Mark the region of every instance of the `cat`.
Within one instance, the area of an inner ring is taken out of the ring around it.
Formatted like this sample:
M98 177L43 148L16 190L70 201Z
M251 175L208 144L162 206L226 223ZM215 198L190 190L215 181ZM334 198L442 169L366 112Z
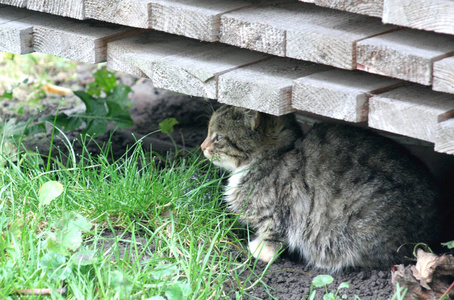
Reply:
M436 205L438 194L428 169L404 148L395 142L371 131L344 124L318 123L304 136L293 114L278 117L234 106L223 106L214 112L209 122L208 134L201 146L204 155L216 165L231 172L225 192L225 200L230 210L240 215L240 220L255 229L256 238L249 243L249 249L253 256L265 262L270 262L284 245L291 252L297 252L313 267L334 273L353 267L389 267L403 257L402 251L397 251L400 246L411 243L411 249L417 242L428 242L437 236L437 212Z

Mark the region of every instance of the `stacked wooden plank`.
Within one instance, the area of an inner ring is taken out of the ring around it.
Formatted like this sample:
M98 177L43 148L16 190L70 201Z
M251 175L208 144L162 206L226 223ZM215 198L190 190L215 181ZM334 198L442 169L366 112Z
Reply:
M7 6L0 6L0 50L17 54L22 54L34 52L41 52L69 58L84 62L97 63L106 61L107 47L107 42L140 32L136 29L109 24L101 24L96 21L86 22L24 10L18 8Z
M106 61L109 68L151 78L156 86L191 95L217 99L221 102L279 115L295 111L302 111L325 117L353 122L366 122L371 127L433 143L436 151L454 154L454 13L454 2L447 0L366 0L362 1L334 0L287 1L272 1L250 2L242 0L119 0L115 1L75 0L70 1L0 0L0 18L0 50L16 53L43 52L92 63ZM395 24L417 29L398 28Z

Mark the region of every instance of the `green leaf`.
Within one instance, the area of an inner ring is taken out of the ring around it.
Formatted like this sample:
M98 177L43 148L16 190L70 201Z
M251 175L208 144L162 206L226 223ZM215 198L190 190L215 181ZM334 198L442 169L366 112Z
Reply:
M45 117L40 120L47 122L48 122L53 125L60 128L64 131L73 131L77 129L82 126L83 122L83 120L77 115L72 115L68 116L68 115L64 113L60 113L60 114L56 116L54 115Z
M44 123L33 123L23 129L23 134L27 136L31 136L36 134L46 132L46 128ZM17 136L16 134L15 136Z
M11 89L10 91L5 91L0 97L2 98L11 99L13 98L13 94Z
M41 266L47 268L51 268L55 269L66 263L66 257L60 254L49 252L51 253L47 253L41 258L40 265Z
M109 122L109 120L100 118L96 118L86 122L87 124L86 128L85 129L81 131L81 135L88 135L92 137L97 137L102 135L107 131L107 127Z
M23 81L11 86L11 89L9 91L5 91L0 97L1 98L12 99L13 97L13 90L22 84L27 84L29 80L28 78L27 78L23 80Z
M50 204L50 202L60 196L63 191L64 187L63 186L60 182L54 181L49 181L45 183L41 186L41 187L38 194L39 196L39 202L40 206L46 205Z
M183 293L183 295L185 298L190 297L188 296L192 293L192 289L189 283L178 282L178 284Z
M100 69L102 70L99 70L93 74L94 78L94 82L88 84L86 89L87 93L93 96L100 96L102 91L104 91L108 95L111 91L116 85L116 79L113 73L104 69Z
M82 242L82 232L85 231L85 232L90 230L92 226L91 222L87 219L79 214L71 211L64 213L62 219L55 220L51 225L52 230L47 233L48 237L45 243L46 247L51 251L60 253L64 255L68 255L69 251L67 250L75 251L81 246Z
M154 278L158 280L162 279L162 278L170 276L176 274L178 271L178 267L172 264L161 264L163 265L158 265L151 273L153 277Z
M178 284L172 284L174 285L167 286L165 289L165 296L170 300L178 300L185 299L184 295L183 297L183 292L181 288Z
M449 248L450 249L454 249L454 240L449 242L443 243L441 243L441 245Z
M129 86L123 84L119 84L114 87L110 93L106 96L106 100L108 100L116 102L120 105L125 108L129 108L132 104L132 100L129 98L129 94L133 91L132 90Z
M84 103L86 107L86 115L93 116L105 116L107 115L107 111L106 107L105 102L99 99L94 97L87 93L83 91L75 91L74 94L81 99Z
M71 269L65 266L66 261L66 257L58 253L51 252L45 254L41 259L40 266L44 268L46 275L52 280L59 281L64 280L72 274Z
M23 107L21 107L17 109L16 113L20 115L23 115L24 113L25 112Z
M70 253L66 247L60 243L60 240L58 240L57 234L52 233L48 233L48 237L45 241L44 243L44 247L53 253L58 253L62 255L66 256L70 255Z
M339 286L337 290L343 289L344 288L348 288L350 287L350 283L346 282L342 282Z
M110 279L109 283L110 287L114 288L115 290L124 294L126 293L130 293L132 290L132 285L128 279L123 273L118 270L115 270L109 274Z
M72 256L71 263L74 265L78 265L82 266L91 265L95 259L95 254L96 252L88 250L83 250L79 251Z
M107 126L109 122L107 109L105 101L94 97L85 92L81 91L77 91L73 93L81 99L84 103L86 107L86 113L78 116L86 122L86 128L80 133L83 135L89 135L93 137L99 136L103 134L107 131Z
M117 102L106 100L106 103L108 107L109 113L108 112L108 117L116 124L117 128L122 129L130 127L134 125L134 123L128 111L120 106Z
M334 293L327 293L329 294L325 294L323 297L323 300L336 300L335 297Z
M328 275L318 275L313 279L312 284L316 287L323 287L327 285L332 283L334 279L333 278L332 276Z
M168 118L159 123L159 127L162 132L168 134L172 134L174 130L174 126L180 123L174 118Z
M114 73L104 69L101 69L94 73L95 83L107 93L109 93L116 85L116 79L114 75Z

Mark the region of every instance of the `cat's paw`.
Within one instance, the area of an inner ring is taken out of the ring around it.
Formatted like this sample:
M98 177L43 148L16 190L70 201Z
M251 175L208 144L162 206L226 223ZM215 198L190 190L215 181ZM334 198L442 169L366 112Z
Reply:
M267 263L272 260L275 255L278 251L280 247L276 247L276 245L267 243L260 238L257 238L249 243L249 249L253 256Z

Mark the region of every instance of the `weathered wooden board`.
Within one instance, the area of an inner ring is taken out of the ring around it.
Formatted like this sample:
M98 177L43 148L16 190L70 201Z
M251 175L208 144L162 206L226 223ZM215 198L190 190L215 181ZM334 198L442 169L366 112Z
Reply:
M373 96L369 100L369 126L374 128L415 138L431 142L436 141L438 123L454 117L454 95L431 91L430 88L417 85L408 85L385 93Z
M82 22L80 21L61 18L49 24L36 24L34 28L34 51L51 54L83 62L94 63L104 62L107 58L107 43L121 38L136 34L138 31L131 28L94 21L88 21Z
M219 38L220 16L225 13L251 5L250 3L242 0L219 1L205 0L153 0L151 6L151 28L166 32L180 35L205 41L217 41Z
M138 35L108 43L107 50L107 66L109 69L128 73L140 77L153 77L153 62L162 58L180 53L189 49L202 48L207 44L198 41L182 37L155 31L148 31Z
M295 80L294 82L292 96L292 107L299 110L309 112L328 117L353 122L362 122L367 120L369 109L369 97L373 94L385 92L402 84L400 80L393 79L357 71L334 70L317 73Z
M5 4L18 7L26 7L27 3L27 0L0 0L0 4Z
M226 45L218 44L209 44L202 48L188 49L183 53L163 58L154 63L153 75L152 79L155 87L162 88L194 96L204 97L214 99L218 98L218 79L220 75L236 69L268 58L269 56L265 54L241 49Z
M432 31L451 34L454 34L454 1L450 0L384 0L383 22L419 29Z
M87 18L110 22L112 23L124 25L132 27L143 28L150 28L151 8L151 0L120 0L116 1L106 0L85 0L85 17Z
M318 9L312 6L308 6L309 11L305 12L303 4L295 3L282 6L261 5L243 9L222 15L221 19L220 34L220 41L224 43L236 46L279 56L285 56L285 33L289 24L296 24L300 22L310 15L310 11Z
M29 9L61 16L69 17L82 20L85 17L84 12L84 0L48 0L44 1L40 0L27 0L27 8Z
M368 72L393 77L426 85L432 85L432 70L434 61L437 61L454 53L454 36L445 35L408 29L403 29L360 41L357 45L357 56L358 68Z
M26 11L13 7L4 6L0 8L0 51L8 52L18 54L24 54L33 52L33 25L25 20L32 17L34 13Z
M356 69L355 51L356 41L391 30L396 27L383 25L378 19L319 7L310 4L298 3L289 3L278 5L258 6L240 10L221 16L220 38L221 42L262 52L320 63L347 69Z
M454 154L454 119L451 119L438 123L437 128L435 140L435 151L450 154Z
M309 24L289 27L286 36L286 56L290 57L329 65L345 69L355 69L357 64L356 59L356 43L363 39L390 31L395 30L394 26L383 25L379 19L349 13L325 9L316 13L311 13L311 17L316 17Z
M450 93L454 93L454 57L450 57L438 61L434 63L433 72L433 90Z
M342 0L311 0L309 1L301 0L299 1L315 3L317 5L330 8L349 12L371 16L376 17L382 17L383 11L383 0L364 0L360 1Z
M273 58L259 63L244 67L224 74L219 77L218 98L219 102L247 108L275 115L281 115L289 113L295 110L291 105L291 99L293 80L318 72L324 71L330 69L330 67L286 58Z

